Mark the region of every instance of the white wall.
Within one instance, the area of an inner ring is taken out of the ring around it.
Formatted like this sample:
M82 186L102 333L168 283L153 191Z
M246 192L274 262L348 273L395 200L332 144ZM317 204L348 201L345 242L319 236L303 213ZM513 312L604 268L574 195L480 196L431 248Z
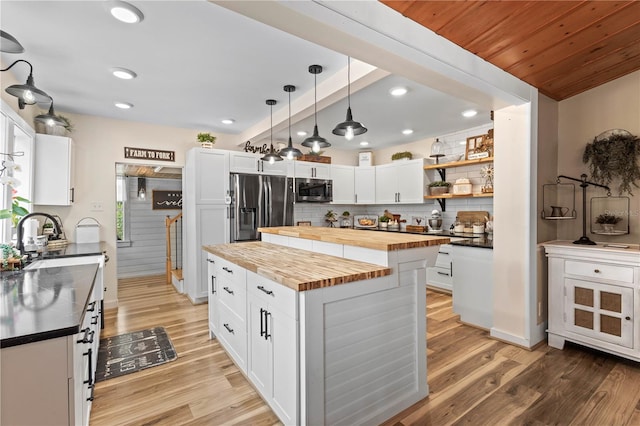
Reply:
M587 165L581 162L585 146L601 133L610 129L624 129L635 135L640 135L640 70L560 102L558 115L559 121L558 174L579 178L582 173L589 174ZM590 198L606 196L606 190L590 187L587 190L587 236L594 241L628 243L637 244L640 239L640 189L635 189L634 194L630 199L630 234L621 236L608 236L589 234ZM576 239L582 235L581 190L577 185L576 203L578 207L578 220L564 222L558 225L557 235L559 239ZM618 195L616 183L612 187L614 195Z

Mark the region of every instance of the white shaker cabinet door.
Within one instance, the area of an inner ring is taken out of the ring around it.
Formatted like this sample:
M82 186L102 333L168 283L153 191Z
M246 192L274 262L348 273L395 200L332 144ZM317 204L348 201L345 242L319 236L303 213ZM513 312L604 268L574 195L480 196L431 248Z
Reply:
M186 179L189 186L195 186L195 199L192 201L196 204L224 204L229 202L229 151L195 148L187 152Z
M361 167L355 167L354 174L355 203L359 204L376 204L376 170L374 166L363 166ZM335 191L335 184L334 189Z
M75 200L73 142L71 138L51 135L37 134L35 142L34 198L32 203L40 205L54 205L67 206L72 205Z
M354 183L354 166L338 165L332 165L332 169L331 174L333 178L333 199L332 204L351 204L355 202L354 194L355 196Z

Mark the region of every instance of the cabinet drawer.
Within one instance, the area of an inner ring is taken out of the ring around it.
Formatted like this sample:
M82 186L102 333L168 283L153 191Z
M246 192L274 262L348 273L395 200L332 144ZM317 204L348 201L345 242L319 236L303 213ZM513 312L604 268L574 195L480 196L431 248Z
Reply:
M215 259L216 263L216 269L218 278L222 281L222 280L230 282L233 284L244 286L246 278L245 269L237 265L220 258L216 257Z
M241 285L229 279L223 275L221 278L218 278L217 287L216 289L218 293L219 300L226 305L226 307L242 319L246 321L246 291L244 281Z
M219 304L219 331L217 335L224 347L244 373L246 373L247 347L246 322L233 313L223 304Z
M565 263L565 273L567 274L599 279L612 280L627 283L633 283L634 279L634 272L633 268L624 266L603 264L582 262L578 261L567 260Z
M247 270L247 292L250 294L267 301L270 307L275 308L297 320L297 292L292 289L251 272Z

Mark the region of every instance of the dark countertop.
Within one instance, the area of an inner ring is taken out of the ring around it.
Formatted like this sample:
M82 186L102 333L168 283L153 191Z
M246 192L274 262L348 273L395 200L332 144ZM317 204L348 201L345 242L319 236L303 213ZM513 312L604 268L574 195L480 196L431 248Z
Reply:
M83 265L0 272L0 347L3 348L71 335L79 332L93 288L94 282L98 269L98 264Z
M472 239L468 239L457 241L453 241L450 243L451 245L460 246L480 248L493 249L493 240L492 235L488 234Z
M452 241L448 244L461 246L493 249L493 234L458 233L446 231L438 232L425 232L407 231L404 229L397 229L365 228L355 228L357 229L375 231L385 232L406 233L422 235L439 236L458 238L463 238L466 240L456 241Z

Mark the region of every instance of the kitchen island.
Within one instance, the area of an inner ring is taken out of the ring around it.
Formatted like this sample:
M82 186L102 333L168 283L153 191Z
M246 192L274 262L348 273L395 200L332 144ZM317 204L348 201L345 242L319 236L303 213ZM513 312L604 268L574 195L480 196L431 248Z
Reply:
M362 249L385 252L393 267L319 253L278 244L255 242L204 246L209 262L209 316L211 332L284 424L377 424L389 418L428 395L426 360L425 293L425 257L418 257L418 250L424 252L429 244L412 237L393 241L340 239L337 234L325 243L343 246L350 242ZM403 258L402 252L412 253Z

